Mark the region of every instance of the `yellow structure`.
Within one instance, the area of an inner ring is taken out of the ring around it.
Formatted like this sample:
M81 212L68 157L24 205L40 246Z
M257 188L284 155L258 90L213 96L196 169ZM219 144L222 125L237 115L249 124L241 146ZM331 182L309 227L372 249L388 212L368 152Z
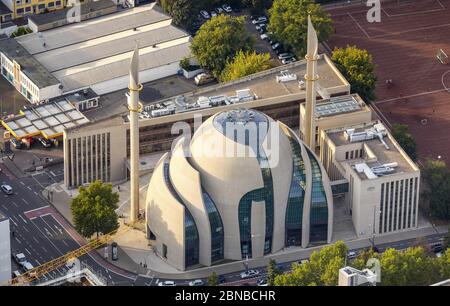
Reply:
M12 18L14 19L22 17L33 14L37 14L64 8L66 4L66 0L2 0L5 6L11 10L12 14Z

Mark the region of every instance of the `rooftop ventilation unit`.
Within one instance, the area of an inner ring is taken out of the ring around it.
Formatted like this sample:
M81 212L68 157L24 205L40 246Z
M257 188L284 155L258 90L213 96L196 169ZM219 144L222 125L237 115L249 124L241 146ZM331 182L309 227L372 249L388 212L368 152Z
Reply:
M383 139L387 134L386 128L381 124L379 123L377 124L376 124L371 128L365 130L361 132L355 132L355 128L347 129L345 130L344 135L345 139L351 142L358 142L378 138L380 141L385 147L388 151L390 149L386 142Z
M286 82L293 81L297 80L297 75L293 73L290 73L289 70L284 70L279 73L281 74L276 76L276 80L278 83L282 82Z
M358 164L355 164L354 166L355 170L359 173L364 173L368 179L373 179L377 178L377 176L372 170L366 163L362 163Z
M393 172L395 171L395 168L399 165L395 162L391 163L384 164L379 166L371 167L372 172L378 176L382 176Z

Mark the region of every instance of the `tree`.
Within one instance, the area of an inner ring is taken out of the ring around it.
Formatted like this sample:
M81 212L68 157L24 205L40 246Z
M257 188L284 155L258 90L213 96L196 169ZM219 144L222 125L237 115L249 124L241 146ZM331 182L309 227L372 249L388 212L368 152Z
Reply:
M383 253L380 260L381 268L381 284L385 286L411 286L430 285L440 280L440 261L428 256L427 252L421 247L411 247L403 251L400 251L390 248Z
M211 71L215 77L219 77L228 60L233 58L240 50L247 51L252 49L253 41L245 27L243 17L233 17L226 15L219 15L204 23L200 28L197 34L194 38L191 45L191 50L198 60L201 66Z
M337 48L333 51L332 58L339 70L351 85L351 91L359 94L365 102L369 103L375 99L375 87L377 79L374 71L375 67L372 56L365 50L359 49L355 46L348 46L345 48Z
M332 19L329 14L324 11L319 4L315 4L313 0L275 0L269 12L270 16L268 29L273 32L273 36L283 44L287 48L291 49L298 57L302 57L306 54L307 38L307 17L310 15L318 36L319 41L326 40L333 31Z
M345 265L348 248L343 241L339 241L334 244L326 246L318 252L314 251L310 257L310 261L302 264L293 264L291 273L276 276L275 281L275 285L280 286L336 286L338 283L338 279L339 269Z
M403 149L411 158L411 159L416 160L417 158L417 146L415 141L413 137L409 132L409 129L407 125L401 124L394 124L392 130L392 135Z
M224 82L234 80L252 74L269 69L273 67L270 57L270 53L258 54L254 51L252 52L248 51L246 52L240 51L232 60L228 60L224 69L221 74L220 79Z
M71 205L71 209L76 230L85 237L90 237L94 234L105 234L114 231L119 227L117 214L115 212L118 206L119 196L118 192L112 192L112 184L105 184L98 180L91 183L87 188L83 187L79 187L79 195L72 199Z
M272 258L269 262L267 270L267 283L269 286L273 286L275 283L275 278L282 273L281 272L277 267L277 264L275 260L273 259Z
M217 272L214 272L209 276L208 281L208 285L211 286L217 286L218 284L218 277L216 273Z
M438 160L427 160L422 172L423 177L425 184L425 188L423 192L424 198L428 201L429 209L431 216L442 219L450 220L450 173L444 161Z

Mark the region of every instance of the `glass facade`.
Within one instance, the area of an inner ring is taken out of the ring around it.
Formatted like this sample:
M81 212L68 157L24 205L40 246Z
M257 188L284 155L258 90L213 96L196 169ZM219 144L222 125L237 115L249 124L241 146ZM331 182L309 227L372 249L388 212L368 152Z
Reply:
M311 162L312 176L311 202L310 221L310 244L312 245L325 243L327 242L328 224L328 208L326 195L323 184L322 179L322 173L319 165L316 159L312 153L307 149L308 156Z
M287 135L291 145L293 160L293 171L286 212L285 223L286 228L285 237L285 246L297 246L301 245L302 239L302 228L303 208L306 184L305 166L301 154L301 148L298 142L291 135Z
M185 233L185 263L186 267L194 265L199 263L199 237L197 228L194 220L192 216L186 206L185 207L184 229ZM169 163L164 163L164 176L165 182L169 189L171 193L178 201L184 205L184 203L175 190L170 180L169 167Z
M211 233L211 262L215 262L224 258L224 230L223 225L220 214L211 198L206 191L202 187L202 191L203 199L208 215L210 223Z
M274 209L273 188L273 181L267 157L262 146L263 138L259 134L261 130L260 127L257 131L258 147L254 149L260 167L264 185L264 187L259 189L254 190L247 193L240 199L238 213L241 244L241 253L243 259L252 257L251 224L251 206L253 201L258 202L264 201L265 205L265 232L264 255L271 253L272 247ZM249 141L248 137L245 137L246 145L249 145ZM267 133L266 129L263 133Z

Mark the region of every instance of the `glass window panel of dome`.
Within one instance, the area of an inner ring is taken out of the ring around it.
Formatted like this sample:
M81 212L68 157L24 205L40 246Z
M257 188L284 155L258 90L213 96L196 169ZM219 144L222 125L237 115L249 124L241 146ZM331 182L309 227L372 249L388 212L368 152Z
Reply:
M210 223L211 233L211 258L212 262L223 259L224 254L224 245L223 226L221 218L219 213L215 205L212 200L207 193L203 190L203 198L207 210Z

